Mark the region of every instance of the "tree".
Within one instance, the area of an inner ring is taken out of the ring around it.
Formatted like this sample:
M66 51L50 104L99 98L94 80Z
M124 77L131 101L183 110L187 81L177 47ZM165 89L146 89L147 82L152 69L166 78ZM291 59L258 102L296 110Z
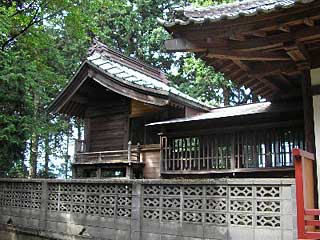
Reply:
M200 60L189 54L185 56L165 52L163 41L171 37L156 21L157 17L164 18L171 12L173 7L185 5L185 1L177 0L161 0L157 1L143 0L77 0L29 0L25 1L17 0L15 1L1 1L0 12L0 21L4 23L0 25L0 139L0 176L27 176L26 168L29 168L30 176L54 176L50 160L54 158L68 159L66 167L56 166L66 174L70 162L66 154L66 141L71 135L70 127L78 126L78 119L70 119L60 115L51 115L46 112L47 106L64 86L85 58L92 38L97 37L106 44L126 54L140 59L160 68L167 73L173 84L183 91L201 100L217 105L247 101L248 99L243 89L236 88L229 80L225 80L222 74L216 73L212 67L208 67ZM206 4L210 1L191 1L197 4ZM38 162L43 158L44 164Z

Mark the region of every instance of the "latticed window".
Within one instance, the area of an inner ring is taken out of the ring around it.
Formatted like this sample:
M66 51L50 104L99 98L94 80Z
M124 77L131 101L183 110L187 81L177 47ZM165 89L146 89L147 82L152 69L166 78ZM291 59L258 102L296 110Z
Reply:
M162 168L166 171L193 171L214 170L240 168L256 168L279 167L284 167L293 166L292 149L296 147L304 148L304 137L302 128L271 128L263 129L241 130L215 133L206 135L181 137L162 137L161 141L162 153Z

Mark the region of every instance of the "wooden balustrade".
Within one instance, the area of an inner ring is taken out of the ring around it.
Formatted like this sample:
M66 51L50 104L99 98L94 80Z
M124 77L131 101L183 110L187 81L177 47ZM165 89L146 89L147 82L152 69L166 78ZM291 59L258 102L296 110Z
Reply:
M315 208L315 186L314 163L314 154L298 149L293 149L293 155L295 159L295 170L296 190L297 212L298 238L298 240L307 239L320 239L320 232L316 230L316 227L320 227L320 221L315 218L315 217L319 218L320 214L320 210Z
M95 163L126 162L130 163L133 162L139 162L141 161L140 154L141 149L139 143L136 147L132 148L132 145L130 141L129 141L127 150L116 150L108 151L90 152L76 151L75 158L75 163L86 163L91 164L89 163L95 164ZM82 146L86 146L85 145L83 140L79 141L77 141L76 146L81 143L80 147L76 147L76 150L79 149L79 150L86 149Z
M293 167L292 149L295 147L303 148L304 144L303 128L281 128L277 129L273 128L271 129L266 129L226 132L222 132L208 135L181 137L161 136L161 159L163 172L188 172L223 171L231 171L237 169L245 169L280 168Z

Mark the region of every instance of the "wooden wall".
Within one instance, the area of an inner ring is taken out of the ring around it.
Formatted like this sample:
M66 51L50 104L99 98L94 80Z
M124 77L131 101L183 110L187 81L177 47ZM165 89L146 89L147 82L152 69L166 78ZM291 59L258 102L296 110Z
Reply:
M198 115L203 113L205 112L201 112L197 110L187 107L185 109L185 117L188 117L186 118Z
M91 101L89 106L88 106L86 114L89 124L87 131L86 138L89 143L88 151L97 151L118 150L127 148L128 134L128 125L129 103L129 99L126 98L119 95L111 94L111 96L100 100L101 101Z
M142 102L137 101L132 99L131 102L131 108L130 117L138 117L143 116L146 114L154 113L158 112L162 110L161 107L154 106L149 104L146 104Z
M153 144L151 145L143 145L142 148L141 153L141 157L145 165L143 172L143 174L144 178L149 179L159 179L160 177L160 144Z

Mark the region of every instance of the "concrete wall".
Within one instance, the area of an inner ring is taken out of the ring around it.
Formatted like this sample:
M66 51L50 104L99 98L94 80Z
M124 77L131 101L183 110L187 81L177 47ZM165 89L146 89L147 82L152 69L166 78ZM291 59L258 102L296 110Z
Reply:
M211 240L224 239L231 240L242 239L251 240L276 239L291 240L296 239L296 218L294 179L220 179L218 180L73 180L68 181L40 180L0 180L0 239L26 239L17 237L24 233L28 236L33 235L58 239L107 239L118 240L122 239L133 240L197 240L204 239Z

